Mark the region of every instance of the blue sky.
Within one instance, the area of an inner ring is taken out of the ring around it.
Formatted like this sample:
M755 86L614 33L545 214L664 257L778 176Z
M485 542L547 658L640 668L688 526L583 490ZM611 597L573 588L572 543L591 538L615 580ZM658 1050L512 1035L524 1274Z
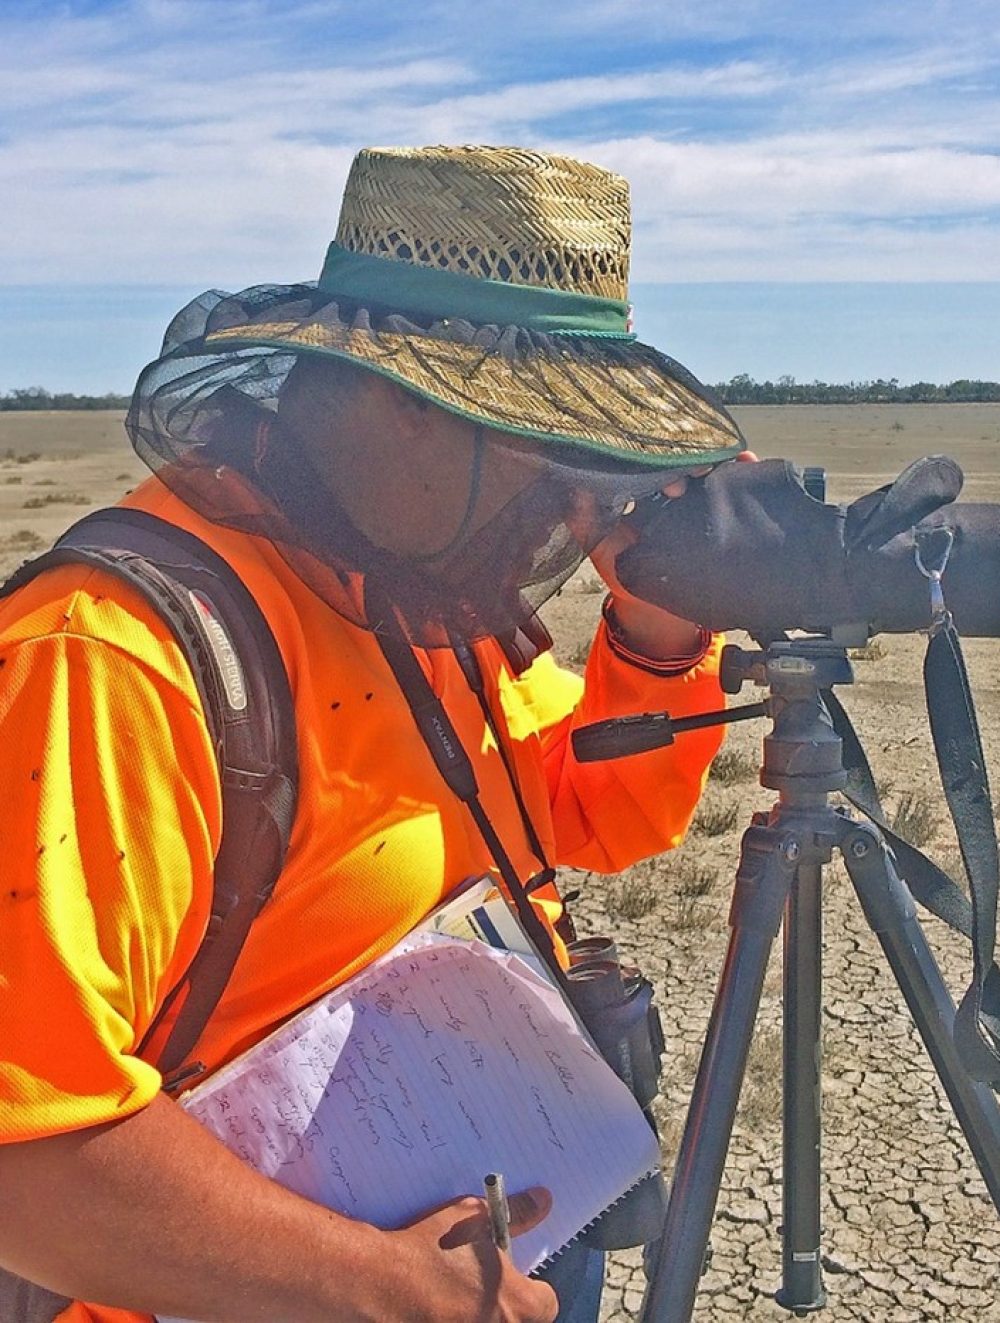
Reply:
M346 168L357 147L371 143L506 142L569 151L625 174L632 183L635 230L633 281L638 332L711 381L742 373L810 379L1000 377L1000 31L996 0L848 0L819 6L804 0L505 0L339 3L334 0L0 0L0 194L5 200L0 263L0 389L39 384L58 390L128 390L175 308L201 289L313 278L334 228Z

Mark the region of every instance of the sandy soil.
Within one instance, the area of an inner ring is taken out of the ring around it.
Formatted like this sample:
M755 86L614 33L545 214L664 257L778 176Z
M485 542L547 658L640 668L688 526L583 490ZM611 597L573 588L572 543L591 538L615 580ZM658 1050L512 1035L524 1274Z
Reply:
M828 1319L905 1323L941 1319L970 1323L1000 1319L1000 1223L843 870L836 864L827 873L825 906L824 1235ZM656 981L669 1044L659 1116L668 1161L676 1145L727 938L727 908L740 837L751 813L772 799L756 782L762 724L737 727L687 841L678 851L615 878L566 877L584 888L577 919L584 932L615 931L620 947ZM891 478L912 458L937 451L953 454L965 467L967 499L1000 501L1000 405L742 408L734 410L756 452L827 467L831 496L843 500ZM712 1240L714 1254L694 1316L701 1323L742 1318L766 1320L788 1317L772 1300L780 1279L781 1161L780 1144L780 967L776 959L770 969ZM133 486L146 472L125 443L118 414L0 414L0 573L42 548L73 519ZM926 728L920 670L923 640L890 635L856 665L856 684L842 695L864 740L892 813L910 791L914 816L932 854L949 869L957 863ZM585 568L546 610L562 661L579 666L602 600L592 572ZM991 768L1000 768L1000 651L993 641L970 641L966 648ZM609 1323L636 1318L643 1284L636 1251L611 1256L604 1320ZM965 987L969 954L930 920L927 929L954 991Z

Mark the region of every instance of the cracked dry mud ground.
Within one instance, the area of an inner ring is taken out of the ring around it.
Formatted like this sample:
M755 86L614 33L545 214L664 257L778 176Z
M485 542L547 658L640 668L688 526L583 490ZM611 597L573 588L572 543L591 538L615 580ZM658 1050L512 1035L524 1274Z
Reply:
M996 1295L1000 1226L950 1110L845 876L838 869L829 883L826 912L823 1203L825 1280L830 1302L822 1317L907 1323L933 1319L988 1321L1000 1317ZM779 974L777 960L771 968L712 1237L713 1257L699 1292L695 1320L788 1318L771 1297L780 1279L781 1212ZM722 918L709 929L655 931L642 919L629 949L658 984L669 1046L659 1117L668 1155L676 1145L723 948ZM634 1319L640 1305L643 1279L636 1252L611 1256L604 1320ZM964 966L961 956L947 962L960 987Z
M826 884L823 1241L828 1308L817 1317L836 1323L1000 1322L1000 1226L953 1116L843 871L840 865L829 871ZM740 835L751 813L772 800L754 781L762 725L734 729L726 747L746 754L746 776L709 783L699 818L681 849L616 878L565 879L585 892L576 912L583 932L614 932L625 957L639 964L656 982L668 1043L659 1113L667 1170L672 1162L725 947L727 906ZM772 1300L780 1279L780 967L772 961L712 1238L713 1260L701 1284L695 1316L698 1323L789 1318ZM878 406L734 410L757 452L827 467L834 499L847 499L888 480L915 456L947 450L965 467L967 500L1000 501L1000 406L964 406ZM107 503L145 473L126 447L117 415L0 415L0 572L45 545L87 506ZM919 638L880 639L883 655L856 664L857 686L843 692L893 810L905 790L914 790L935 812L930 853L953 870L956 848L945 822L923 707ZM578 665L597 617L602 593L586 569L546 611L562 660ZM973 641L967 649L995 789L1000 776L1000 643ZM637 1251L610 1256L603 1323L636 1319L643 1289ZM967 948L931 922L927 928L953 990L960 993L969 977ZM654 901L642 918L624 914L629 897Z

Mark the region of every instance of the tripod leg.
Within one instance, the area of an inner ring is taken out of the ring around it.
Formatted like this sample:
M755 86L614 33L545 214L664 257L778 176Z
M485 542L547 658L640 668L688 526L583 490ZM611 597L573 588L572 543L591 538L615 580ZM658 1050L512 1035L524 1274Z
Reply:
M674 1171L668 1214L642 1311L643 1323L685 1323L690 1319L704 1260L769 955L780 923L782 912L801 849L797 838L788 832L754 824L745 832L730 915L731 934Z
M991 1088L970 1078L958 1054L954 1040L955 1005L917 919L913 898L897 874L878 832L866 825L845 820L846 830L841 844L844 860L869 923L880 942L995 1205L1000 1211L1000 1107Z
M821 1018L822 962L822 873L819 863L801 863L787 901L784 928L783 1254L782 1288L776 1295L777 1302L789 1310L804 1312L821 1308L825 1303L820 1260Z

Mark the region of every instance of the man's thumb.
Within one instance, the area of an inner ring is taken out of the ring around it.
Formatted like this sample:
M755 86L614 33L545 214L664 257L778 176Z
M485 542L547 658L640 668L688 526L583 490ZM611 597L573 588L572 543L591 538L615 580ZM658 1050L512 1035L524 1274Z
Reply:
M531 1187L508 1197L508 1203L510 1218L510 1232L512 1236L520 1235L532 1229L543 1221L552 1208L552 1195L546 1187Z

